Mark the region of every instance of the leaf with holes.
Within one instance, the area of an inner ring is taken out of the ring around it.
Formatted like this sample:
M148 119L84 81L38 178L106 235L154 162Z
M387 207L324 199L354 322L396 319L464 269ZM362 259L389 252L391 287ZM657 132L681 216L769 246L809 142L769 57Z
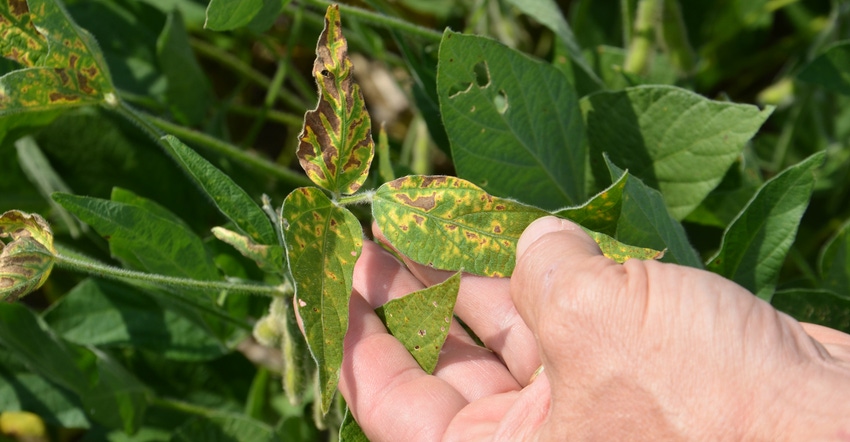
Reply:
M795 165L788 168L765 183L733 222L726 229L718 252L709 260L708 269L736 282L763 299L769 300L773 293L780 269L795 238L802 216L808 205L815 183L815 171L823 162L825 154L820 152Z
M0 300L14 301L37 289L47 280L55 261L55 250L53 246L53 234L47 222L39 215L26 213L15 210L11 210L0 215ZM10 238L9 243L4 243L3 238Z
M20 61L26 68L8 73L0 78L0 117L21 112L35 112L102 103L114 90L105 61L93 37L86 31L76 25L62 7L54 0L29 0L29 7L25 1L8 1L8 8L0 8L0 34L13 37L1 46L3 56Z
M348 327L348 308L355 262L360 254L363 238L360 223L352 213L331 201L319 188L297 188L286 197L281 210L281 217L290 273L294 279L296 303L310 350L319 367L318 371L322 410L327 413L339 379L339 372L342 362L343 340Z
M548 215L546 211L510 200L491 196L482 189L463 179L446 176L407 176L382 185L374 195L372 208L373 216L382 232L395 248L413 260L439 269L458 270L462 268L469 273L490 276L509 276L514 269L516 244L524 229L535 219Z
M458 175L475 183L491 194L513 198L550 210L581 203L586 200L585 179L586 152L583 125L576 94L564 74L549 64L535 59L487 38L446 31L440 44L437 84L440 107Z
M741 154L744 146L772 112L772 108L761 110L755 106L713 101L686 90L668 86L640 86L616 92L601 92L585 97L581 101L591 152L591 164L596 178L604 180L609 176L601 155L605 151L617 165L628 169L630 174L639 178L648 185L661 191L670 213L678 220L683 219L720 183L727 170Z
M624 173L610 186L580 206L561 209L554 214L560 217L570 219L588 229L609 235L615 235L622 206L623 196L628 174Z
M319 89L319 101L316 109L306 112L297 153L301 165L311 180L319 186L335 193L352 194L361 187L367 176L374 152L374 144L371 133L371 122L361 90L353 78L352 65L347 52L347 43L342 33L338 5L328 6L325 18L325 27L319 38L316 51L317 56L312 70Z

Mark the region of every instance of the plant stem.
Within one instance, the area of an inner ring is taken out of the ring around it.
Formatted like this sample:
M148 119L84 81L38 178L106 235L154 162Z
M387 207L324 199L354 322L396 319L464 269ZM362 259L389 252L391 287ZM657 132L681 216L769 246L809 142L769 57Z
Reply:
M442 33L438 32L434 30L419 26L397 18L384 15L364 9L348 5L339 4L340 11L350 16L355 17L365 22L380 26L389 29L403 32L435 42L439 42L442 38ZM321 0L306 0L305 3L323 7L326 8L334 3L329 1Z
M280 286L273 286L257 284L236 283L225 281L206 281L140 272L111 266L93 261L74 258L56 252L54 257L58 266L72 270L86 273L105 278L123 280L136 280L160 285L208 291L227 291L232 293L251 294L259 294L271 296L279 296L292 293L292 287L285 283Z
M636 17L632 39L629 45L627 57L623 68L625 72L636 74L644 74L648 68L652 52L654 48L656 27L660 23L661 15L663 8L664 0L640 0L637 8Z
M346 196L342 196L337 199L337 203L342 206L361 204L366 204L371 203L374 196L375 192L370 190Z
M206 417L211 417L220 413L216 410L210 409L186 402L169 399L154 397L151 401L151 405L190 414Z
M688 75L694 71L696 55L689 42L684 20L678 0L665 0L663 8L662 29L663 30L664 42L670 56L672 63L684 73Z

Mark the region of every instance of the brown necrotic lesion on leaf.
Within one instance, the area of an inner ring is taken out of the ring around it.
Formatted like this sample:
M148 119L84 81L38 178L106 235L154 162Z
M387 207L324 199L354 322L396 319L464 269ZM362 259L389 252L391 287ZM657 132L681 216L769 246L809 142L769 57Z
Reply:
M26 213L15 210L11 210L0 215L0 299L12 302L37 289L47 280L55 260L55 251L53 245L53 234L47 222L39 215Z
M319 37L313 69L319 92L319 101L316 109L306 112L297 152L300 164L312 181L319 186L336 193L350 194L359 190L367 176L374 152L374 145L371 134L371 119L366 109L363 95L352 74L353 67L347 52L347 43L342 33L338 6L332 5L327 10L324 29Z

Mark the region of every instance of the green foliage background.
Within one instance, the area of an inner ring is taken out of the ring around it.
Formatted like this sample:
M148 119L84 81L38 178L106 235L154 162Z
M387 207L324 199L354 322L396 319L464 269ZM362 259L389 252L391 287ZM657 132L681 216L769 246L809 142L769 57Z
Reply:
M844 2L824 0L602 1L495 0L395 1L369 0L341 6L344 32L376 134L383 123L390 142L361 188L372 190L405 174L455 174L497 197L515 199L577 220L624 243L666 251L663 260L708 269L729 277L796 318L850 331L850 76L850 10ZM21 2L4 0L0 66L0 213L13 209L42 214L51 224L59 252L162 275L210 281L252 281L274 286L286 282L277 229L260 207L263 193L279 208L292 189L311 185L295 158L305 110L314 109L318 98L311 68L327 2L316 0L105 0L27 1L40 26L52 25L51 39L40 39L37 27L15 14ZM0 411L28 410L42 417L50 440L312 440L335 437L344 412L337 401L326 418L314 418L313 387L282 376L279 349L262 346L250 338L253 324L269 312L269 298L103 280L57 267L41 289L16 304L0 304ZM281 391L281 382L303 386L306 402L293 406ZM375 202L408 217L411 208L392 204L393 188L379 190ZM245 236L263 246L244 258ZM164 143L150 138L150 131L172 134ZM371 219L367 210L351 207L362 223Z

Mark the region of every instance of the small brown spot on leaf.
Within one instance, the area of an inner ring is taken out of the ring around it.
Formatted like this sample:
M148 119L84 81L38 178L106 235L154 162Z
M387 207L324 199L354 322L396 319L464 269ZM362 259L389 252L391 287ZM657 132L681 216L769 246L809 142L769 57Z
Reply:
M497 225L493 228L494 233L498 234L502 232L501 226Z
M421 183L420 187L424 188L429 187L433 184L437 184L438 185L446 182L447 178L444 176L424 176Z
M417 225L421 226L424 222L425 218L421 216L414 214L413 217L414 220Z
M418 345L417 345L413 347L415 351L416 349L417 351L420 350L421 347Z
M466 232L465 234L468 239L473 240L477 239L478 237L478 235L472 232Z
M457 225L451 224L447 224L446 227L447 230L452 231L456 230L458 227Z
M420 337L424 337L426 334L427 333L426 330L422 329L421 328L418 332L418 333Z
M412 200L408 195L404 194L399 194L395 195L396 199L408 206L418 208L424 211L430 211L436 207L436 192L428 196L419 196Z
M495 210L498 211L503 211L507 208L504 205L498 204L495 206Z

